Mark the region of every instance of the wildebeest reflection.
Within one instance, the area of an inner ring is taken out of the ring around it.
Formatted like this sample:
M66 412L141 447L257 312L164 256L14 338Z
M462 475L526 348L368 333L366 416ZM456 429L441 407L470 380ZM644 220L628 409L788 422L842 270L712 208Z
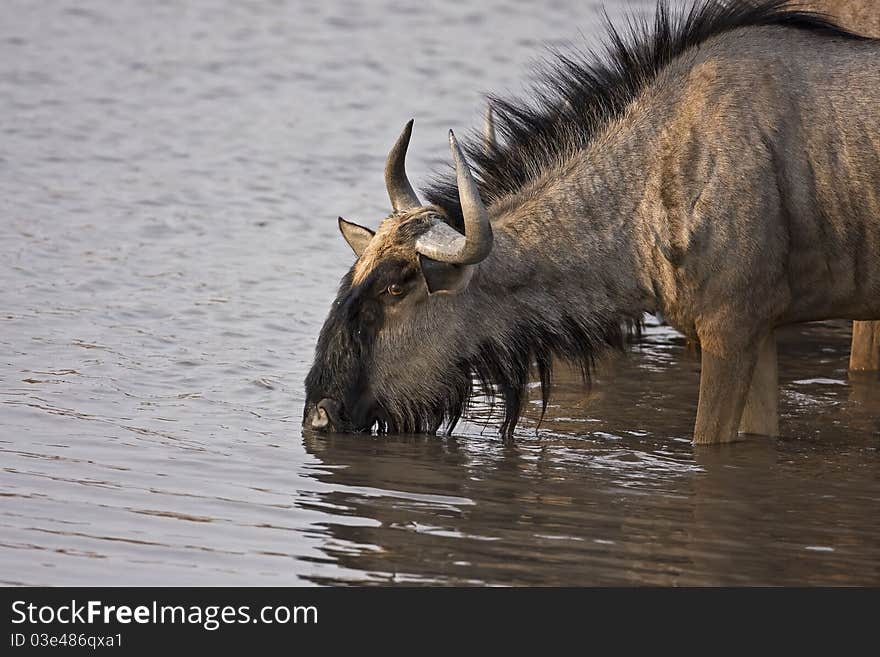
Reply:
M314 583L339 585L346 582L345 571L356 574L355 582L526 585L868 585L880 582L875 556L880 527L864 520L874 514L877 467L866 467L867 439L832 445L827 441L755 441L749 444L695 452L685 444L639 439L580 441L574 446L554 437L488 450L476 439L387 436L357 440L308 432L302 443L317 464L308 470L317 483L299 497L298 507L321 511L321 522L312 528L325 558L343 569L337 577L313 576ZM804 551L803 546L820 546L830 551ZM847 477L829 477L827 472L847 472Z
M775 327L823 318L880 319L880 42L847 32L819 16L786 9L784 0L756 3L701 2L679 17L659 5L653 26L637 25L629 35L612 31L605 61L561 57L529 104L493 99L499 145L486 150L482 139L462 149L449 133L456 177L433 184L422 203L406 176L404 161L412 124L407 125L387 159L386 183L393 210L375 232L340 219L340 230L359 258L344 279L318 341L315 362L306 380L305 426L317 429L434 432L444 425L451 431L476 391L497 392L503 403L502 434L512 435L532 373L536 371L546 403L555 358L575 363L586 380L596 352L622 345L626 330L648 312L661 311L673 326L702 344L701 383L694 438L697 443L729 442L742 432L777 434Z

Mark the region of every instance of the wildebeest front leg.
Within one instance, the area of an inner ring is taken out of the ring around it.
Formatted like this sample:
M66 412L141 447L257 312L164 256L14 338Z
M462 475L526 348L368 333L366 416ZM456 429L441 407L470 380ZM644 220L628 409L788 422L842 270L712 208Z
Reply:
M700 391L694 435L694 444L714 444L731 442L736 439L740 422L758 357L758 344L754 342L735 348L714 344L710 345L702 341Z
M743 433L775 436L779 436L778 405L778 372L776 342L776 335L770 331L759 344L757 360L753 373L749 390L738 430Z

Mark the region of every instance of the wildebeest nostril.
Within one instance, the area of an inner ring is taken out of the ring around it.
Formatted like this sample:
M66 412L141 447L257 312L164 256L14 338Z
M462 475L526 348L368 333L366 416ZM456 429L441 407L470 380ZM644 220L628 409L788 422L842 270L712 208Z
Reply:
M334 400L327 398L320 400L311 413L309 419L309 424L313 429L326 430L332 429L336 425L338 425L338 414L339 404Z
M309 425L315 429L323 429L329 427L329 418L324 409L316 407L312 412L309 419Z

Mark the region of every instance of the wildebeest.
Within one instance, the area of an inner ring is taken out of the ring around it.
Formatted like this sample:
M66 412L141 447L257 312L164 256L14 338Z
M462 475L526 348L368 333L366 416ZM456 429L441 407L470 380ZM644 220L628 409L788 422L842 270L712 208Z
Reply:
M388 156L384 175L393 210L375 232L339 218L340 231L358 256L340 288L318 340L314 364L306 379L305 427L342 431L451 431L476 391L496 392L503 402L502 435L512 435L530 379L536 374L546 406L555 358L575 364L587 378L596 353L623 344L627 326L637 325L644 313L660 311L675 328L701 343L701 378L694 442L729 442L742 432L777 434L775 326L827 318L880 319L880 42L848 32L821 16L785 8L785 0L729 3L700 0L690 11L674 16L661 1L652 24L637 24L625 35L611 28L604 60L560 56L529 103L492 99L499 145L477 138L462 149L449 133L456 174L427 188L423 204L407 179L404 162L413 122L409 122Z

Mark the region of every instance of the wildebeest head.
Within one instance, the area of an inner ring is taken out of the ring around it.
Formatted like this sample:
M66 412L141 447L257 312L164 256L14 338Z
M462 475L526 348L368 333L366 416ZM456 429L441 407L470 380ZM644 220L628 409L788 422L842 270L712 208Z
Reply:
M357 255L357 261L343 279L335 301L319 336L314 363L307 377L304 426L318 430L367 431L378 425L380 431L436 431L445 419L453 424L460 416L470 395L471 379L463 348L466 323L448 319L462 315L451 312L468 286L476 265L491 253L493 240L489 218L464 156L451 131L449 136L462 210L464 235L451 226L442 208L422 205L408 180L404 163L412 128L410 120L390 152L385 167L386 186L393 210L375 232L339 218L340 232Z

